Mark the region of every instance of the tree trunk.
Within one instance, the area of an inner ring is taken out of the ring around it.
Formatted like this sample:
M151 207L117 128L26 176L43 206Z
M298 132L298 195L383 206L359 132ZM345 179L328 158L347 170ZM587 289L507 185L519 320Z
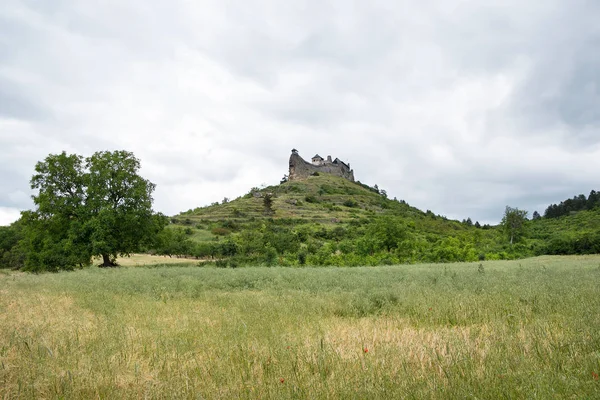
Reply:
M117 265L110 259L110 255L108 254L102 254L103 260L103 264L99 265L102 267L113 267Z

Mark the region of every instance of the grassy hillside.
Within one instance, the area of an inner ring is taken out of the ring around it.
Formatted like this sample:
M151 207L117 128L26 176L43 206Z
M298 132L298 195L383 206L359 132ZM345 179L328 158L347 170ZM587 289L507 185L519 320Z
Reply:
M572 212L568 215L561 216L557 218L543 218L530 222L529 227L529 242L538 254L595 254L600 253L600 208L598 207L592 210L585 210Z
M227 269L174 266L105 269L91 268L65 273L35 275L11 271L0 272L0 398L113 398L118 399L161 398L283 399L292 398L415 398L542 399L565 398L591 399L600 397L600 327L598 287L600 256L546 257L515 261L489 261L463 264L392 266L373 268L259 268Z
M325 174L300 181L289 182L260 189L256 188L235 200L187 211L173 217L169 235L165 240L166 245L156 251L160 254L178 254L232 260L231 266L247 264L288 265L334 265L347 266L426 262L449 262L500 259L512 259L544 254L587 254L600 253L600 209L576 212L557 218L540 218L526 223L525 235L512 245L501 227L475 226L471 223L449 220L430 211L424 212L409 205L401 200L389 199L377 189L330 175Z
M187 219L193 222L202 220L211 221L227 219L242 222L258 218L287 219L302 220L327 224L336 219L343 222L384 212L413 217L423 215L421 211L401 202L390 201L368 186L354 183L342 178L326 174L318 176L313 176L301 181L291 181L278 185L260 189L256 188L251 189L249 193L225 204L216 204L206 207L197 208L180 214L176 218L181 221ZM273 199L272 212L266 212L264 205L264 197L271 193Z
M507 247L495 228L482 229L414 208L401 200L389 199L375 188L330 175L325 174L300 181L294 181L259 189L255 188L245 195L231 201L186 211L172 218L171 229L176 231L176 242L187 241L186 246L177 245L182 253L201 256L237 257L240 263L267 263L285 265L301 265L305 263L320 265L372 265L402 262L449 261L472 261L480 259L515 258L514 247ZM168 253L169 249L163 249L162 253Z

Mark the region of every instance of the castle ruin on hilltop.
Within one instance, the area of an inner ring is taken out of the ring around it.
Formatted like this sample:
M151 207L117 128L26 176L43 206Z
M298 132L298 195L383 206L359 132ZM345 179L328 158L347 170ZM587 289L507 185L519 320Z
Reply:
M297 180L304 179L316 173L326 173L342 177L351 181L354 182L354 177L353 170L350 169L350 164L347 164L337 158L334 161L329 155L326 160L317 154L312 158L310 163L306 161L299 155L297 150L293 148L289 161L289 180Z

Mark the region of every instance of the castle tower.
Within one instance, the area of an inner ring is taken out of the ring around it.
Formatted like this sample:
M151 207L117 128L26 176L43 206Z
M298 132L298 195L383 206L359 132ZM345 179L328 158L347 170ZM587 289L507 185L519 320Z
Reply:
M311 158L313 159L311 160L313 165L317 165L318 166L323 165L323 163L324 159L319 155L317 154Z

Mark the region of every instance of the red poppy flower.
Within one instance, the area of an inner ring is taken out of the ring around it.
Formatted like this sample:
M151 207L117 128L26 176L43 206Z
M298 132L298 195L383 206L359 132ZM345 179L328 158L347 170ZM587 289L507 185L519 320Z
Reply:
M364 353L368 353L369 351L369 349L365 347L364 350L363 348Z
M285 378L280 378L279 382L280 380L280 384L281 382L283 384L285 380L283 379Z

